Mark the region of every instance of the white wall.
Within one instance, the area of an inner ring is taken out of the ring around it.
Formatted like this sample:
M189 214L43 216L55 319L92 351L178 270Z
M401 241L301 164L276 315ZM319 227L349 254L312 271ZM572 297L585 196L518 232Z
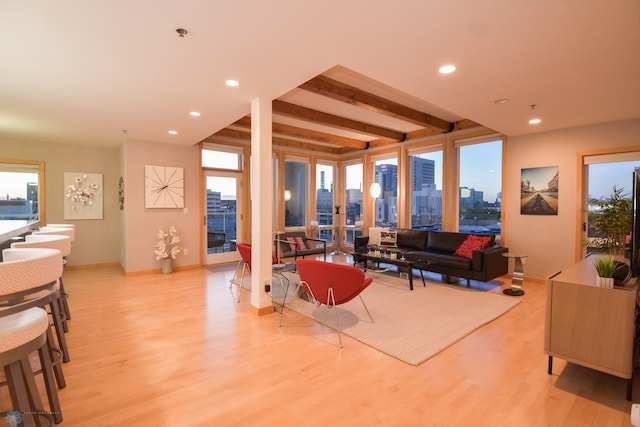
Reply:
M528 255L525 267L525 276L542 279L573 264L576 247L576 217L581 202L576 190L577 182L578 152L608 148L635 146L640 150L640 119L631 120L592 125L556 131L509 138L507 143L506 166L505 200L507 240L506 245L512 251L520 252ZM540 167L545 166L559 166L559 207L557 216L520 215L520 178L522 169Z
M0 158L20 160L36 160L45 162L45 223L59 223L70 222L76 225L76 238L72 248L72 253L68 258L68 266L112 263L118 262L122 243L121 225L122 217L118 202L118 181L121 175L119 156L119 148L108 148L66 144L57 144L42 142L28 142L7 138L0 138ZM64 221L65 190L64 185L64 172L82 172L103 174L103 219Z
M160 261L155 260L153 249L157 241L156 237L158 229L166 229L171 225L175 226L181 241L179 247L183 252L186 247L189 251L189 255L179 254L174 263L175 266L183 266L200 265L199 249L201 232L199 182L200 171L199 158L199 145L185 146L127 139L124 144L125 184L125 234L124 245L125 261L122 265L126 272L146 271L160 268ZM144 204L144 165L172 166L184 168L185 193L185 202L186 214L184 209L145 209Z

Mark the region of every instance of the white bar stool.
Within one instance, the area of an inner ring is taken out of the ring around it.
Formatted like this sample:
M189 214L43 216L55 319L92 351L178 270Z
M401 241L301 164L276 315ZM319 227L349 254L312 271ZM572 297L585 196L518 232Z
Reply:
M41 234L49 234L66 235L70 237L73 243L75 239L75 227L57 227L45 226L33 231L32 234L36 235Z
M11 244L11 248L15 249L26 248L43 248L56 249L60 251L63 258L71 253L71 238L65 235L52 235L42 234L40 235L27 235L24 242L15 242ZM59 279L60 293L60 297L58 300L59 307L62 312L62 317L61 322L55 322L57 336L61 333L59 328L60 324L64 333L68 332L68 322L67 324L68 305L67 300L64 295L63 279L61 275ZM66 344L61 344L59 338L59 345L63 353L63 359L66 364L70 359Z
M30 236L55 235L65 235L70 237L72 244L75 238L75 227L67 227L58 226L54 227L41 227L38 231L34 231ZM60 283L61 293L63 297L63 309L65 313L67 321L71 319L71 314L70 309L68 303L69 294L65 290L63 282L61 278ZM66 265L66 257L71 253L71 249L69 246L69 254L63 254L64 265ZM25 236L25 241L29 240ZM65 332L67 327L65 322Z
M27 393L30 408L41 409L41 405L38 401L40 395L35 396L31 368L28 362L28 355L38 349L40 356L41 370L44 376L46 391L53 419L56 423L62 420L56 388L62 388L66 386L61 364L61 351L55 348L55 343L47 317L45 307L49 306L53 314L53 319L60 319L58 278L62 273L62 255L59 250L43 248L25 248L23 249L4 249L3 260L0 265L0 320L4 322L0 327L0 359L4 367L11 390L17 387L12 393L19 395L22 386L19 380L23 378L31 392ZM44 314L44 329L37 337L30 335L23 341L16 338L21 330L17 334L12 327L13 316L29 311L34 308ZM25 400L16 398L22 408ZM21 372L17 370L16 360L21 366ZM45 345L41 344L43 337ZM36 416L35 422L40 422Z
M49 426L62 421L61 409L54 381L48 346L47 333L49 326L46 311L40 308L35 307L9 314L9 310L0 310L0 363L4 370L12 405L12 412L7 414L6 420L10 424L20 416L25 424L43 426L40 415L46 416ZM38 353L48 398L50 412L46 413L35 381L34 374L28 356L36 350Z

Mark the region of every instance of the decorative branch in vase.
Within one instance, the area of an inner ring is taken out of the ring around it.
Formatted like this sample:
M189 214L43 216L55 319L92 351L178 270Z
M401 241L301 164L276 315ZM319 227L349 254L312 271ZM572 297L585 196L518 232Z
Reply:
M158 241L154 247L154 253L156 256L156 260L162 260L162 273L169 273L173 271L172 260L176 259L177 255L180 251L178 244L180 240L177 234L176 228L174 226L170 226L166 232L164 230L160 229L157 234Z

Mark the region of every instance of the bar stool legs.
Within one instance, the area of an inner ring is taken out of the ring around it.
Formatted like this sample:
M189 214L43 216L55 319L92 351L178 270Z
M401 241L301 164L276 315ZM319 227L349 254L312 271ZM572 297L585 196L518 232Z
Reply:
M46 333L49 329L46 311L40 308L32 308L0 318L0 364L3 366L11 400L12 408L7 414L7 419L29 425L44 426L62 422L61 408L57 393L57 389L52 369L50 351ZM42 372L49 406L46 412L35 381L34 374ZM37 351L41 370L34 372L28 356Z

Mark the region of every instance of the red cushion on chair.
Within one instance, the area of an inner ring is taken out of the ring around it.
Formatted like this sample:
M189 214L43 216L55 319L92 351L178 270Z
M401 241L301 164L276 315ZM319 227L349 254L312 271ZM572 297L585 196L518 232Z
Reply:
M472 253L474 250L486 248L490 241L491 241L491 237L485 236L469 235L461 245L457 249L454 253L454 255L462 257L469 259L472 259Z
M349 301L357 296L372 283L372 278L365 277L364 273L362 270L350 265L330 263L324 261L303 259L297 261L296 266L301 279L305 284L305 288L310 288L317 301L328 306L331 302L328 297L328 291L331 287L335 301L335 305L339 305Z

